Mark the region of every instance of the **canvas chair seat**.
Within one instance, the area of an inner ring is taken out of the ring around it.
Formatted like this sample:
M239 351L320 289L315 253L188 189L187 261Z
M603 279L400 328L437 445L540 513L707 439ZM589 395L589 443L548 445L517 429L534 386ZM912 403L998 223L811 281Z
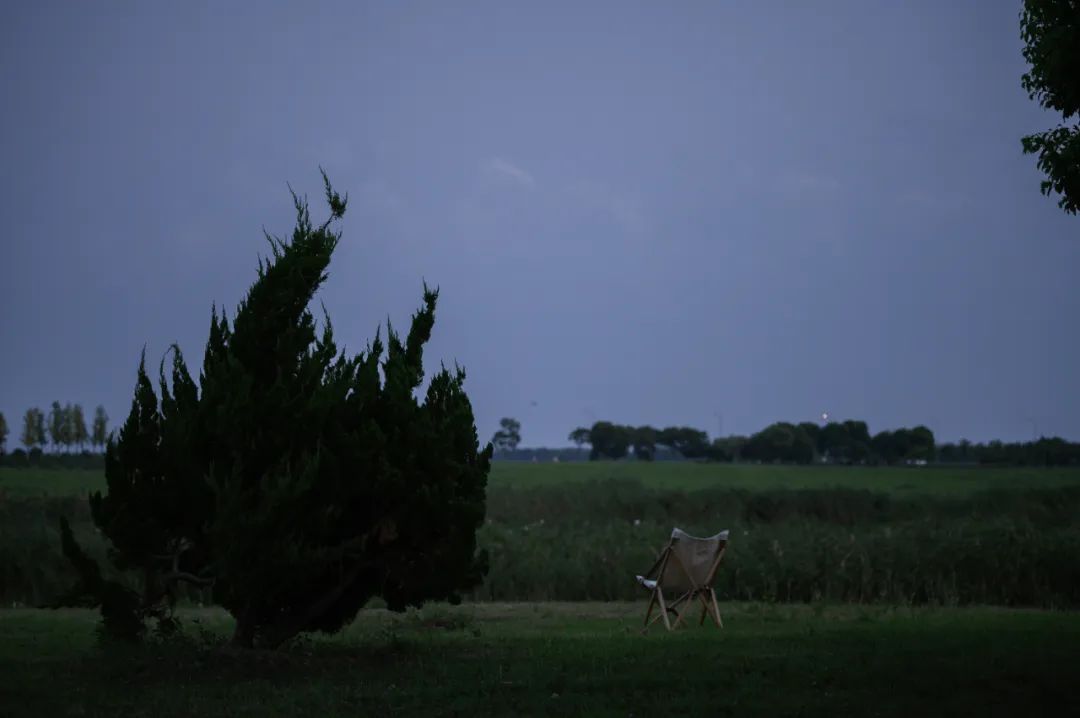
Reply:
M702 603L703 609L699 624L703 623L706 613L710 614L719 628L723 627L713 586L719 564L726 550L729 534L727 530L706 538L696 537L676 528L655 563L646 574L636 576L637 581L651 593L645 620L645 632L654 621L663 620L668 630L672 630L682 622L686 609L696 600ZM652 617L653 608L659 605L661 610L656 617ZM673 612L676 618L673 624L669 618Z

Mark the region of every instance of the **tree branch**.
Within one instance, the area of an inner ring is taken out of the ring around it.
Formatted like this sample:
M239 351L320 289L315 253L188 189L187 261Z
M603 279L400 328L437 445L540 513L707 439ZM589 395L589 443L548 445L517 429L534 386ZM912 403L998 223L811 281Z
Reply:
M175 570L161 576L162 582L172 582L183 581L199 587L209 587L214 585L216 579L212 578L201 577L192 573Z

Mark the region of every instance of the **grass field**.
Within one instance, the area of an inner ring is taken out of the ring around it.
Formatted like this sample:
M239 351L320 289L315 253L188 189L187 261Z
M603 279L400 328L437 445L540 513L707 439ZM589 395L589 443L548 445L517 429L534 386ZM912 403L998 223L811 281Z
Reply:
M534 464L522 462L495 462L489 480L489 489L559 486L612 479L638 481L647 487L687 491L721 488L756 490L848 488L883 492L900 498L924 495L961 496L989 489L1057 488L1080 485L1080 468L888 467L800 466L705 464L682 462L635 463L631 462L595 462ZM0 468L0 492L9 496L78 495L105 488L103 473L97 471L20 469Z
M729 528L732 541L716 586L728 600L779 602L804 601L957 605L978 604L1051 608L1080 607L1080 471L1017 469L902 469L654 464L496 464L492 471L485 524L478 531L478 546L489 554L489 575L466 597L486 601L626 601L639 595L633 576L647 568L674 525L702 536ZM100 472L9 470L0 473L0 601L4 605L42 605L67 590L73 579L72 568L59 551L58 521L65 516L89 554L104 562L108 546L91 521L85 493L103 484Z
M1004 606L1080 607L1080 470L796 467L671 464L495 464L491 475L487 519L477 540L491 556L490 574L463 607L435 606L402 615L369 608L345 632L333 637L305 637L282 652L239 654L222 647L232 621L218 608L184 608L182 637L134 649L99 644L95 611L0 609L0 716L187 716L368 715L751 716L1080 715L1080 694L1071 687L1080 673L1080 613ZM106 544L91 523L84 495L104 484L100 471L0 470L0 596L7 605L44 603L71 584L72 570L58 551L58 517L68 516L89 553L104 561ZM638 633L646 599L632 577L647 567L673 524L698 533L730 527L733 538L717 581L726 627Z
M402 617L371 609L339 636L306 638L279 655L230 653L219 645L230 623L221 611L195 608L182 614L188 626L205 632L205 636L133 651L101 648L94 640L95 615L86 611L0 610L0 714L6 717L73 716L353 716L362 715L449 716L781 716L1076 715L1080 708L1076 688L1080 614L993 609L899 609L883 607L724 605L725 630L694 626L669 634L662 629L639 634L643 602L631 604L498 604L431 607Z

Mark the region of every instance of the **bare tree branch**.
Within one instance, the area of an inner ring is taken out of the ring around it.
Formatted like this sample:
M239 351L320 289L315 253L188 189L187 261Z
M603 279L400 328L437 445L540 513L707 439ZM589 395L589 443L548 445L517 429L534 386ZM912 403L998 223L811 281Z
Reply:
M173 571L162 575L161 580L167 583L181 581L186 582L199 587L211 587L215 582L214 578L201 577L192 573L180 571Z

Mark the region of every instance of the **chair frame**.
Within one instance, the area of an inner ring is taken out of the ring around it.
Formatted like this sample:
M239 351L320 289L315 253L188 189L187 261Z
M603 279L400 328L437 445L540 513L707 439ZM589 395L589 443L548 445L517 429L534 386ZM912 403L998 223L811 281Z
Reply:
M674 630L683 622L685 613L695 600L702 602L702 611L699 621L699 626L703 624L707 613L719 629L723 629L723 622L719 611L717 598L713 585L719 567L727 548L727 539L723 540L705 580L700 584L695 582L689 570L674 550L674 544L678 539L673 535L665 546L656 562L643 577L656 576L656 585L652 587L642 634L646 633L653 623L662 620L668 631ZM664 601L664 589L661 580L669 563L672 559L676 561L690 583L691 588L671 602ZM653 609L659 604L660 610L656 616L652 616ZM675 613L676 617L673 624L669 617L669 613Z

